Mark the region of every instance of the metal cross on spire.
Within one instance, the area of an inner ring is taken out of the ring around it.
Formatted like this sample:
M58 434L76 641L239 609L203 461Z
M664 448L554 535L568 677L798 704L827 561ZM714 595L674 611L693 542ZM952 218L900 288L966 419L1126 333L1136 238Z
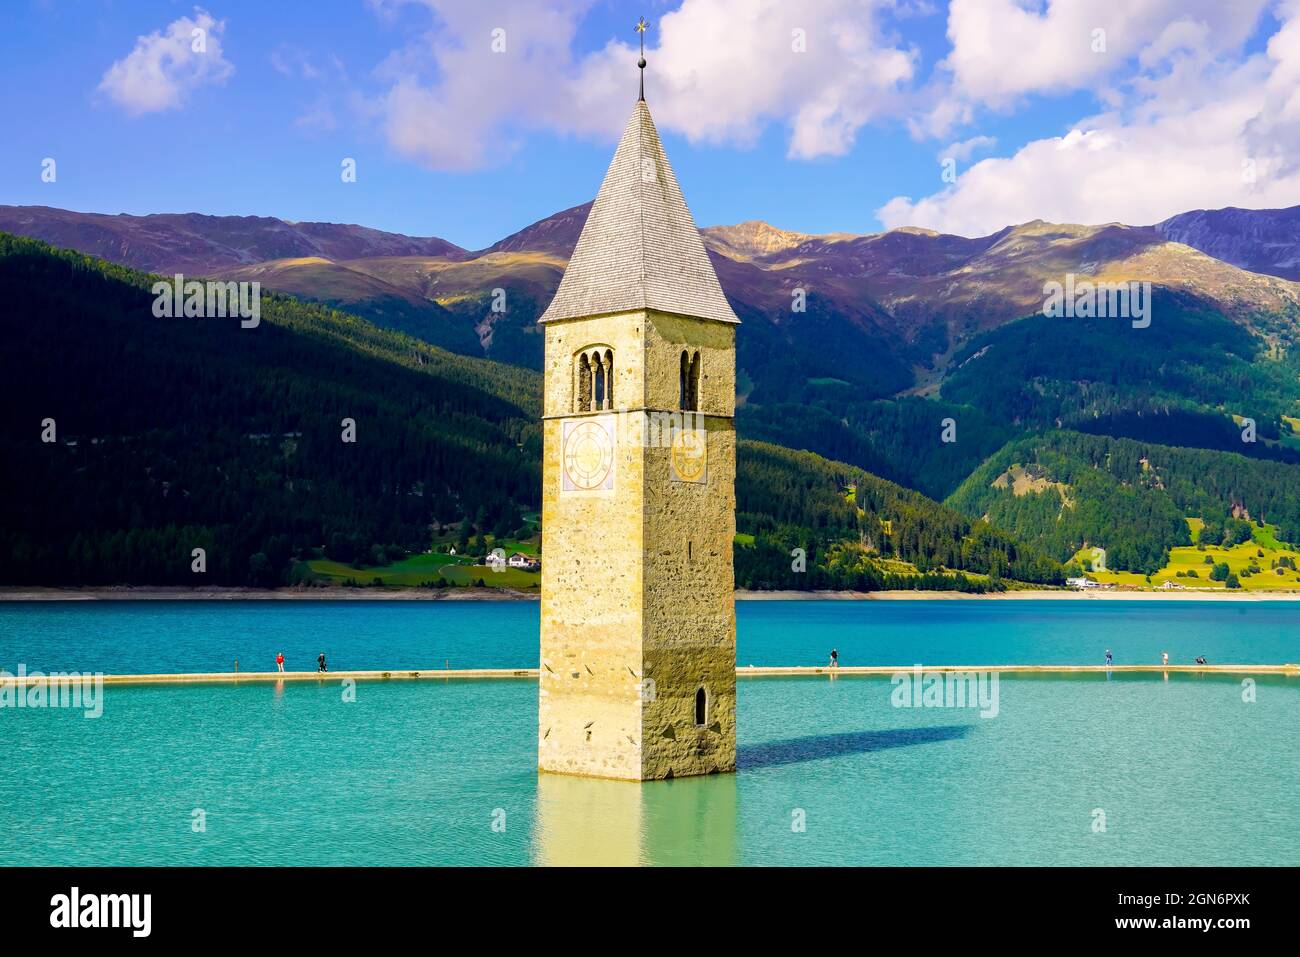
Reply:
M644 33L649 28L649 24L642 15L635 26L635 29L639 36L640 40L640 57L638 61L638 65L640 72L640 87L639 100L644 102L644 70L646 65L646 61L644 55Z

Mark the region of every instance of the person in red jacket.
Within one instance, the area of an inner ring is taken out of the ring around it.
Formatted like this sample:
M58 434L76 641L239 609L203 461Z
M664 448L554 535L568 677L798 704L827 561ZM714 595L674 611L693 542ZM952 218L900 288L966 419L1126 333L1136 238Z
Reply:
M284 662L285 660L283 652L277 652L276 659L277 668L279 672L284 672Z

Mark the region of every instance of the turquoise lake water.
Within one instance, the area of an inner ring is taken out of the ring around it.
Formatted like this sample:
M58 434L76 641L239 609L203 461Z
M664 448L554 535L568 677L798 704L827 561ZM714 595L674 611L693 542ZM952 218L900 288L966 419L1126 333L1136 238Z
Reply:
M1 709L0 864L518 864L541 863L1254 865L1300 863L1300 678L1259 678L1248 703L1239 677L1092 675L1002 677L997 717L983 719L975 709L893 707L888 678L747 678L738 683L739 773L642 785L540 776L535 772L536 686L531 680L360 683L349 703L334 679L284 684L110 687L98 720L64 709ZM116 671L225 669L237 653L247 669L266 645L282 645L292 665L325 649L334 668L426 666L447 657L455 667L536 663L536 604L213 602L0 605L0 668ZM1212 661L1273 662L1300 660L1300 615L1288 604L918 602L740 602L740 664L819 664L833 643L848 664L1071 662L1095 660L1110 646L1119 661L1152 660L1166 647L1175 662L1203 653ZM201 808L207 830L192 830Z
M274 654L283 649L289 670L315 670L316 656L324 650L332 670L410 668L537 667L539 603L447 601L211 601L0 603L0 667L12 672L20 661L30 670L129 673L231 671L237 658L243 671L274 670ZM1300 661L1300 602L1249 603L1090 601L999 601L995 600L839 601L737 601L738 665L824 665L833 646L847 665L1103 663L1105 649L1112 649L1116 663L1158 663L1163 650L1173 663L1189 663L1202 654L1212 663L1276 663Z

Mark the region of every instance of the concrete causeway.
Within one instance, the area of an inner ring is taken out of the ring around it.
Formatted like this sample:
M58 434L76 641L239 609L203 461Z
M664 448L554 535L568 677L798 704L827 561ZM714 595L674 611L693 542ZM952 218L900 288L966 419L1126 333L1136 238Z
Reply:
M349 679L358 681L413 680L538 679L538 668L457 669L406 669L335 671L323 673L311 671L130 674L104 674L105 685L272 683L283 681L338 681ZM948 665L921 666L924 673L981 672L1016 674L1158 673L1300 676L1300 663L1281 664L1164 665L1156 664L1126 665ZM882 676L914 672L913 666L843 666L833 669L823 666L741 666L736 669L737 678L763 677ZM24 686L61 678L60 672L49 675L28 675L21 677L0 673L0 683L23 681Z

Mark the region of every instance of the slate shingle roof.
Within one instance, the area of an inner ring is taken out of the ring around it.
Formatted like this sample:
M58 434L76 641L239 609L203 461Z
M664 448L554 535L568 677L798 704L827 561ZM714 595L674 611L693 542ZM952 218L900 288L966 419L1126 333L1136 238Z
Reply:
M539 322L646 309L735 323L739 321L724 295L699 233L667 159L645 101L637 101L554 298Z

